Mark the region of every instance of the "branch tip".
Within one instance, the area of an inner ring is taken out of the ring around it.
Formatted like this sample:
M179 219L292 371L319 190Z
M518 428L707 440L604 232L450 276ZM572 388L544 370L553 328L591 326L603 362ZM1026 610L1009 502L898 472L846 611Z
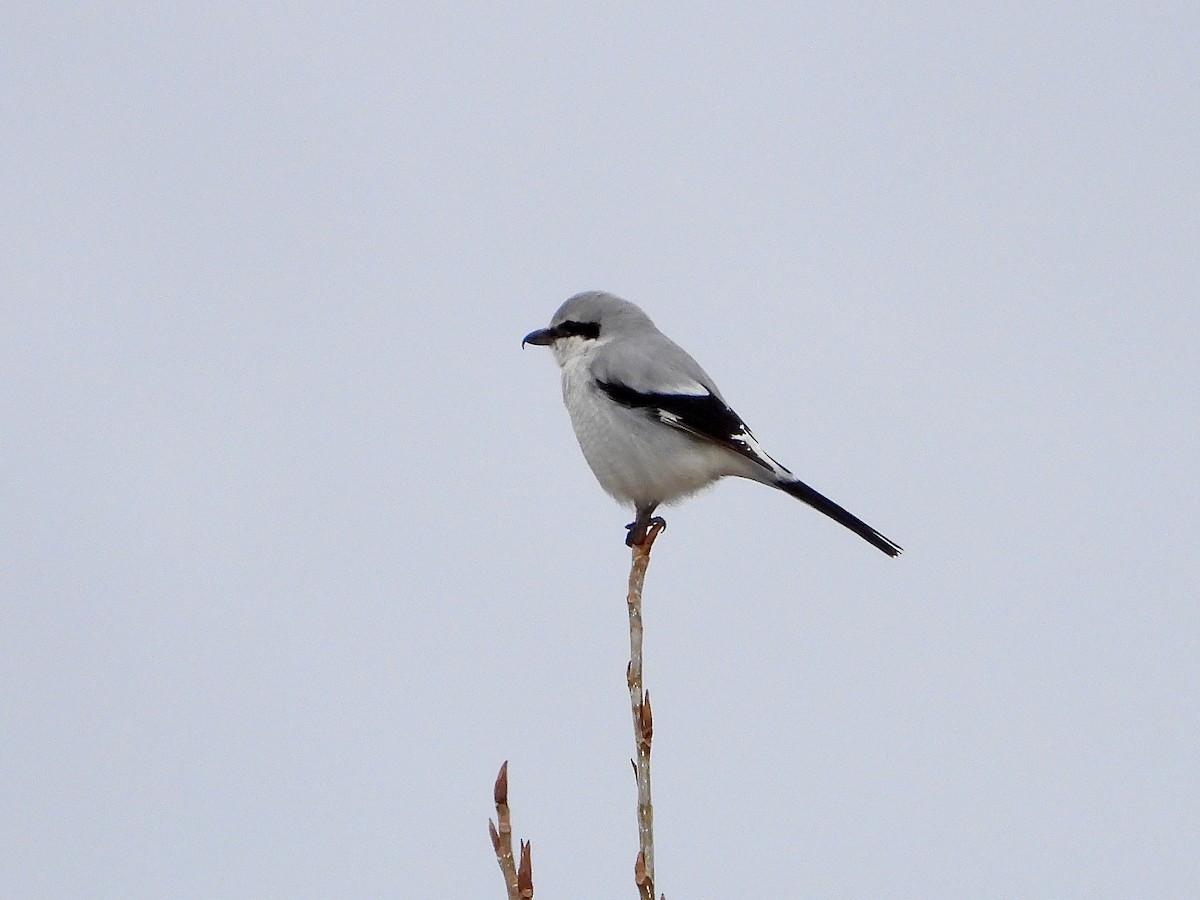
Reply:
M508 782L508 761L506 760L501 766L494 785L494 801L496 805L507 804Z

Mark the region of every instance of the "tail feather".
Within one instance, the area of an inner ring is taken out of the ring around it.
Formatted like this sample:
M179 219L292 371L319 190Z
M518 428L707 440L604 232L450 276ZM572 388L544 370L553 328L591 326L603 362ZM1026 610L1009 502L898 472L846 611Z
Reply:
M883 552L892 557L898 556L902 550L900 546L834 502L799 480L781 480L776 483L778 487L844 526Z

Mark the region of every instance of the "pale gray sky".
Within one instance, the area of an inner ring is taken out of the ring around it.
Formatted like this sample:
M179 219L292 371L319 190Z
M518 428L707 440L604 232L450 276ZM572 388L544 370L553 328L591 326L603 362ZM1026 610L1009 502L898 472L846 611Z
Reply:
M728 482L669 513L646 586L647 682L654 696L658 882L669 897L1195 897L1200 889L1200 501L1197 338L1200 333L1200 15L1193 4L776 4L756 7L495 5L289 7L240 3L174 11L127 5L20 4L0 17L0 292L0 717L0 892L6 897L503 897L486 830L493 775L510 758L516 831L533 840L538 897L629 898L636 843L626 665L624 513L595 486L571 435L549 353L519 343L574 291L606 288L638 303L695 355L779 460L907 548L896 562L776 491Z

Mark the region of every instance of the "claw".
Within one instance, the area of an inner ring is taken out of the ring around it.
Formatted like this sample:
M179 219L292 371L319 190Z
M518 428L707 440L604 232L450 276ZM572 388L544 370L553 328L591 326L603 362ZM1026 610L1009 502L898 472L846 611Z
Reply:
M644 544L650 531L654 529L656 533L666 528L666 521L662 517L654 516L643 520L639 519L625 526L628 531L625 541L627 546L632 547Z
M625 543L629 548L643 541L646 534L646 526L638 522L631 522L624 527L629 531L625 539Z

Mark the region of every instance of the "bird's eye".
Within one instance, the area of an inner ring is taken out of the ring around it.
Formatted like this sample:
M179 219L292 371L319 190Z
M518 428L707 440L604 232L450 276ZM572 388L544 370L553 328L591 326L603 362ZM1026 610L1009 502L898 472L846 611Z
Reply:
M587 339L597 339L600 334L600 326L598 322L581 322L569 320L560 324L557 328L558 332L563 336L577 336Z

